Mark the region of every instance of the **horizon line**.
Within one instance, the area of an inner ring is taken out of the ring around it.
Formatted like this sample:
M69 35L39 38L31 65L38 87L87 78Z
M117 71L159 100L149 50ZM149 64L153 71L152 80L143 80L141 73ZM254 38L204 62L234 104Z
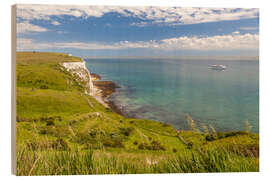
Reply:
M82 58L89 59L107 59L105 58L112 59L161 59L184 60L182 59L189 60L246 60L259 61L259 56L85 56Z

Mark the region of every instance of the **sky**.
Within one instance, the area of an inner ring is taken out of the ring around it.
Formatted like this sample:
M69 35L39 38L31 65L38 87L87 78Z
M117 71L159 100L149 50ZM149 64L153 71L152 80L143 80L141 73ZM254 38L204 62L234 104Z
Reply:
M259 9L225 8L199 8L177 7L170 7L132 6L128 7L122 6L82 6L60 5L17 5L17 51L48 51L70 53L77 56L86 57L170 57L193 56L251 56L249 57L259 56Z

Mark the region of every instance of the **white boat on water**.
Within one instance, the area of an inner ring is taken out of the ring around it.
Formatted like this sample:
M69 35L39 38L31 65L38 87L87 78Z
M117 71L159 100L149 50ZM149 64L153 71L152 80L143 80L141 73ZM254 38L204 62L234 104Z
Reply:
M224 65L220 65L214 64L210 66L211 69L216 70L225 70L227 67Z

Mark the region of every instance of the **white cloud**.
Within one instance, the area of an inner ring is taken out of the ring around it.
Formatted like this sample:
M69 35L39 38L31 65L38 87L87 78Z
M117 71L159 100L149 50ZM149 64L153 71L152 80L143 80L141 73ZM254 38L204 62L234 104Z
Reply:
M254 18L259 16L259 10L254 8L255 9L243 9L221 8L203 8L161 7L157 7L143 6L139 7L133 6L134 7L114 6L79 6L57 5L18 5L17 14L20 18L27 20L37 19L50 20L50 16L56 16L67 15L77 17L82 17L86 18L92 16L96 17L100 17L107 13L112 12L116 12L121 14L125 16L137 17L144 21L137 23L131 23L131 25L138 26L145 26L149 24L166 24L170 25L187 24L193 24L218 21L243 19L250 18ZM149 20L152 22L143 22Z
M206 37L181 37L177 38L165 39L160 42L162 42L160 46L161 49L176 50L174 49L191 50L200 50L204 51L213 50L217 50L221 51L226 50L241 50L258 49L259 47L259 35L257 34L247 34L249 33L241 35L240 34L228 35L222 35Z
M121 41L117 43L109 44L94 43L90 42L89 43L83 42L61 42L49 43L37 42L32 39L23 38L21 39L19 38L17 42L18 48L18 50L26 50L45 49L64 49L69 48L78 49L91 50L106 49L115 50L133 48L151 48L152 46L151 41L149 42L135 42Z
M25 21L17 23L17 33L21 33L36 32L43 32L48 31L48 29L32 24L31 25L28 21Z
M60 25L61 24L57 21L53 21L50 23L56 26Z
M236 35L241 33L238 31L234 31L236 32L232 32L232 34Z
M31 39L18 39L18 50L24 50L47 49L64 49L69 48L89 50L107 50L105 49L114 50L126 49L139 48L143 48L163 50L167 51L176 50L193 50L206 51L213 50L211 51L219 50L217 51L236 50L258 50L259 46L259 34L248 34L239 34L223 35L204 37L187 37L187 36L172 38L164 39L160 41L150 40L152 41L140 41L136 42L122 41L116 43L108 44L97 43L89 42L59 42L49 43L37 42Z
M253 30L258 30L258 27L241 27L238 29L246 31Z

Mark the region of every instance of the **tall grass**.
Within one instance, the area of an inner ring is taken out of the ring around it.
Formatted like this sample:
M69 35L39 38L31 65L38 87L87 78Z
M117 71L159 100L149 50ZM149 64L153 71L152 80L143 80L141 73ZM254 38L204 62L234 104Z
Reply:
M57 175L80 174L93 174L93 151L91 150L83 152L75 151L72 152L68 151L28 151L24 149L17 153L17 175Z
M255 172L259 171L259 159L251 156L247 157L237 155L224 149L218 148L214 150L185 152L177 155L164 158L161 160L157 158L151 161L144 156L137 154L136 155L137 160L130 161L129 157L121 156L106 152L101 153L94 155L93 150L79 151L58 151L54 150L48 151L30 151L26 149L22 149L17 152L17 175L68 175L91 174L126 174L149 173L185 173L218 172Z
M191 173L214 172L255 172L259 171L259 168L258 163L259 163L258 159L252 158L246 158L238 156L232 153L226 151L226 150L217 149L215 150L209 150L205 152L192 152L191 156L184 155L178 156L178 158L169 161L168 165L164 166L168 168L167 171L173 173L178 172Z

